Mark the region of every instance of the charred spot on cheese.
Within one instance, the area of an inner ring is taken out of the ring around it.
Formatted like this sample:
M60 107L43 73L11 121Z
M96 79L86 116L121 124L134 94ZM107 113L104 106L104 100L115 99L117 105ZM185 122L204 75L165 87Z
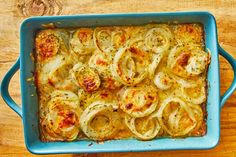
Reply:
M76 83L87 92L92 92L98 89L101 83L100 78L98 74L95 70L95 69L82 65L79 63L73 67L73 72L72 70L73 77Z
M125 108L129 110L130 109L132 108L133 104L131 103L129 103L125 105Z
M79 39L80 39L82 43L87 41L91 39L92 37L91 38L92 30L90 29L82 29L77 33L79 34L77 34Z
M106 92L100 94L102 98L104 98L108 97L108 93L104 93Z
M40 32L36 38L35 45L36 43L36 51L39 55L39 59L43 60L49 58L50 58L57 54L58 51L60 46L60 42L57 36L56 37L53 33L49 33L45 31L46 32Z
M190 54L185 52L183 52L177 57L177 61L180 66L186 66L190 57Z
M96 64L101 65L107 65L107 63L101 59L98 59L96 62Z
M83 80L83 84L81 86L86 88L84 88L87 92L91 92L97 89L99 87L97 86L96 85L96 81L95 83L93 78L86 78Z
M76 115L72 112L68 111L61 111L57 114L62 117L63 117L63 118L59 124L60 129L61 128L63 128L67 127L72 126L74 125L77 118L76 119Z
M130 52L134 53L136 55L141 56L139 57L144 57L145 56L144 52L143 52L139 49L135 47L131 47L129 50L130 50Z
M148 115L154 111L155 110L158 103L158 99L156 95L156 90L152 87L131 87L123 89L122 90L122 94L119 95L119 103L120 107L123 111L127 113L133 117L143 117Z

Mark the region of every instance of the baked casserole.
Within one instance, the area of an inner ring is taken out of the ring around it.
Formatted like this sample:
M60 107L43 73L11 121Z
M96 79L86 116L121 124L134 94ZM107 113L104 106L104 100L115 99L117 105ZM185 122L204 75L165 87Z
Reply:
M84 139L89 139L97 141L101 141L113 139L136 138L140 140L150 140L161 137L172 137L203 136L206 132L206 124L207 76L207 72L210 61L210 53L206 52L204 41L204 33L202 25L196 23L194 24L150 24L139 26L120 26L87 28L55 29L45 29L38 32L35 39L35 60L36 64L35 81L39 98L40 130L42 141L70 141Z

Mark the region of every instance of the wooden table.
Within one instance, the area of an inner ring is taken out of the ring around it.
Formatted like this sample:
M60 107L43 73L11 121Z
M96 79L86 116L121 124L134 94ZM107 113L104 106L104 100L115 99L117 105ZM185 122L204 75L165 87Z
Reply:
M224 49L236 58L236 0L203 0L199 1L183 0L168 1L164 0L112 0L60 0L1 0L0 3L0 81L19 55L19 26L22 20L28 16L50 14L50 15L63 14L74 14L97 13L115 13L138 12L156 12L179 11L191 11L195 10L208 11L212 13L216 18L218 28L219 42ZM64 156L85 156L102 157L111 156L116 157L125 156L141 156L145 155L150 156L163 156L167 157L172 156L189 156L201 156L206 155L210 157L225 156L236 156L236 94L235 92L226 103L221 112L221 136L219 144L217 147L211 150L199 151L165 151L138 153L111 153L93 154L71 155L61 155ZM20 117L9 108L1 98L0 101L0 156L34 156L27 151L24 143L22 122ZM231 68L225 59L220 56L221 92L222 94L229 86L232 80L233 76ZM21 103L20 99L19 72L13 78L10 85L10 92L12 96L17 103Z

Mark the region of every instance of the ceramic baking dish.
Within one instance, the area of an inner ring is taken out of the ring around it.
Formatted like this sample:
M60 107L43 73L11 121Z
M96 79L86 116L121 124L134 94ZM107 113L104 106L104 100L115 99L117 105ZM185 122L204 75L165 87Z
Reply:
M236 89L236 78L235 76L232 84L223 96L220 96L220 88L219 63L218 56L219 54L228 60L232 67L235 75L236 67L236 60L220 47L217 40L217 31L215 19L209 12L177 12L175 13L149 13L121 14L91 15L86 15L42 17L34 17L26 19L21 25L20 30L20 57L13 66L6 74L2 81L1 88L1 93L4 100L23 120L25 144L29 151L36 154L70 153L86 153L109 152L122 152L145 151L168 150L178 150L183 149L187 150L192 149L209 149L215 147L219 141L220 131L220 111L225 102ZM39 133L38 100L35 86L26 79L33 76L35 66L29 54L34 51L34 39L36 31L43 29L43 24L53 23L57 27L89 27L102 26L125 25L138 25L150 23L150 22L159 23L177 22L180 23L200 23L204 25L206 47L211 51L211 62L208 73L208 81L209 85L207 105L207 111L208 115L207 120L207 132L205 136L201 137L191 137L174 139L172 138L160 138L150 141L139 141L135 139L116 140L106 141L101 144L87 140L71 142L41 142L39 138ZM10 96L8 90L9 82L14 74L20 68L21 97L22 103L22 108L19 107Z

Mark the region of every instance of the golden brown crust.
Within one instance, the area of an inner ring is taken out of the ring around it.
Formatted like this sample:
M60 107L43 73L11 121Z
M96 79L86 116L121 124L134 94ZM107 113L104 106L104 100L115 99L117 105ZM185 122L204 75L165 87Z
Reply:
M60 44L59 43L59 39L54 35L52 30L48 31L43 31L38 34L36 38L35 43L36 51L38 55L37 55L38 60L44 60L54 56L58 52Z
M203 34L204 36L203 32L204 32L201 25L195 24L185 24L181 25L177 25L176 29L174 29L175 35L177 36L174 36L178 39L187 43L190 42L194 42L199 44L203 43L204 45L203 40L204 42Z

